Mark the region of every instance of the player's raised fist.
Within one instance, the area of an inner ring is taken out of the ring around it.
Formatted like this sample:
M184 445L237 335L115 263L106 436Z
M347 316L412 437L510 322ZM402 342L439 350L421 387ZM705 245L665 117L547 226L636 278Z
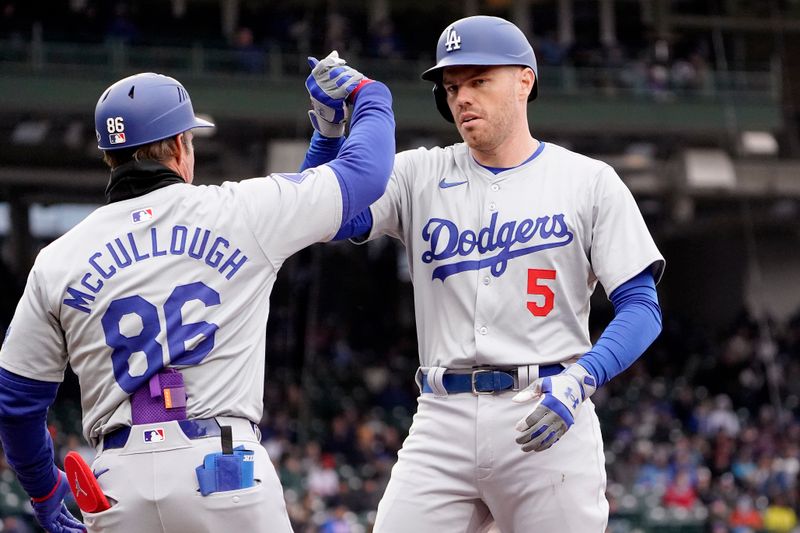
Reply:
M543 451L548 449L563 436L573 424L578 409L583 401L596 391L596 381L581 365L573 364L559 374L551 377L541 378L514 396L513 401L520 403L536 401L535 405L527 415L517 423L516 428L522 434L516 438L516 442L522 446L523 451Z
M308 77L305 84L311 98L312 109L308 112L313 128L326 137L339 137L343 136L348 114L348 101L352 101L352 96L361 86L371 81L358 71L347 65L345 60L339 57L337 51L333 51L320 61L313 57L308 58L309 66L313 69Z

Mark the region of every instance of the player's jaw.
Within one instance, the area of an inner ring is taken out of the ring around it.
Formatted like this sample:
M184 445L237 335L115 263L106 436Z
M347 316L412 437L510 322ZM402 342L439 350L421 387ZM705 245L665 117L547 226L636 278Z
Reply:
M514 130L512 126L513 118L513 106L509 101L501 99L500 101L492 102L489 110L481 110L467 109L459 112L455 115L457 128L463 140L471 149L481 152L493 153L504 143Z

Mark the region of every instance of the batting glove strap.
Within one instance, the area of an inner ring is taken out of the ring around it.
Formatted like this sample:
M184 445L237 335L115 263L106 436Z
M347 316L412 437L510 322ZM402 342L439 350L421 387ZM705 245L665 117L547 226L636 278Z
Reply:
M347 99L348 103L354 103L357 93L366 85L373 82L374 80L364 77L352 91L349 95Z
M41 503L45 502L55 495L61 486L61 482L60 471L59 472L59 477L55 484L49 493L44 496L40 497L31 497L32 503Z
M582 401L592 396L597 389L597 381L584 367L579 364L573 364L566 368L563 374L574 377L579 384L582 396Z

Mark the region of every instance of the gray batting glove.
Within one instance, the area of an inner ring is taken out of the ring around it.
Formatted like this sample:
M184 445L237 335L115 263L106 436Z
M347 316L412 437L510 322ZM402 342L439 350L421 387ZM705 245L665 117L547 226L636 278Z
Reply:
M525 452L546 450L559 440L574 423L576 413L582 402L596 392L596 381L580 364L573 364L557 375L539 379L513 397L514 402L521 403L536 401L535 405L527 415L517 423L516 428L522 434L515 439Z
M349 114L347 99L358 86L367 78L362 74L346 64L345 60L339 57L337 52L333 51L327 57L320 61L312 57L307 58L312 70L306 81L306 86L311 98L312 108L309 112L309 117L314 128L326 137L339 137L344 134L345 126Z

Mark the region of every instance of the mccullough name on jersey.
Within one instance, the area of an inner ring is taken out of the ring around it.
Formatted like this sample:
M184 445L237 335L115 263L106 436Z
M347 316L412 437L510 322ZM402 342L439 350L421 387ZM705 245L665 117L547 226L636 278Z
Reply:
M215 269L229 281L249 260L239 248L232 248L230 241L222 236L213 235L210 230L199 227L188 227L176 224L166 231L157 226L152 227L147 235L129 232L105 243L105 248L91 254L87 261L90 268L83 274L78 284L80 288L68 287L63 301L65 305L86 313L91 313L90 306L107 281L132 264L164 256L184 256L204 263L209 267Z
M424 252L421 257L422 261L427 264L452 258L456 256L467 257L477 250L482 255L498 251L495 255L477 260L464 260L437 266L432 273L432 279L444 280L451 275L470 270L478 270L489 267L494 277L499 277L505 272L508 261L515 258L544 250L568 245L574 237L567 224L564 214L557 214L519 221L510 220L497 227L498 211L492 214L489 225L476 232L470 229L461 230L455 222L442 218L430 218L422 229L422 239L430 244L430 249ZM531 246L513 248L517 245L528 243L538 236L537 243Z

